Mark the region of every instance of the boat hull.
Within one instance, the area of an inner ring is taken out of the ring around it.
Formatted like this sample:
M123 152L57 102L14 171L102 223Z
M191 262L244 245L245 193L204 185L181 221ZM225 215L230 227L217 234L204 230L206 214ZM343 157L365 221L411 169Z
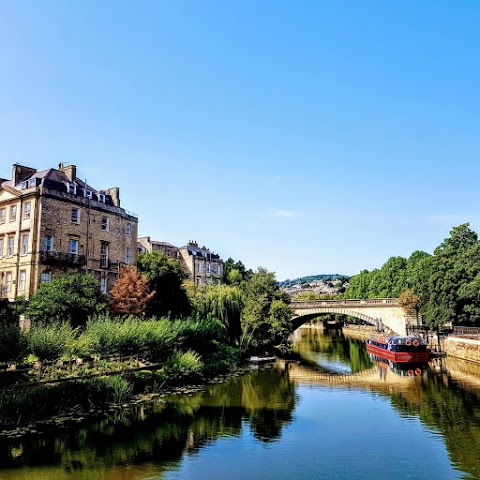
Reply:
M367 343L366 347L368 352L382 358L396 362L407 362L424 361L429 360L431 355L429 351L416 351L412 350L408 351L393 351L383 348Z

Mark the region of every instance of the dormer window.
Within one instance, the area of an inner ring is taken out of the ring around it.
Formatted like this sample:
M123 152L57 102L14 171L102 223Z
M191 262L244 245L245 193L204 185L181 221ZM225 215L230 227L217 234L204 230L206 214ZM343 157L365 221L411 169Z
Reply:
M73 183L68 183L67 186L67 193L75 195L76 193L76 188L77 186Z
M28 180L28 188L36 187L37 183L37 182L36 178L32 178Z
M90 190L84 189L84 196L88 198L92 199L92 191Z
M100 192L98 195L98 201L103 202L101 203L105 203L105 193Z
M22 190L27 189L28 187L28 182L26 181L22 182L21 181L20 188Z

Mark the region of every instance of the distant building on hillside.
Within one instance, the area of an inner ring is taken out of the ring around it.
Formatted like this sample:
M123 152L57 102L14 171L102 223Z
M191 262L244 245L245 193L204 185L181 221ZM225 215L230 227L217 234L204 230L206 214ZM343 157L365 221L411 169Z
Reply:
M70 273L82 271L92 273L100 282L101 290L106 293L118 275L119 267L125 264L136 264L138 217L120 207L119 187L96 190L77 177L76 166L60 164L57 169L51 168L41 171L14 163L11 180L0 179L0 297L11 299L21 296L29 297L36 292L41 282L47 282L54 278Z
M219 284L222 283L223 275L223 262L219 255L213 253L205 247L199 249L197 241L189 241L186 245L179 248L179 250L182 260L182 262L188 271L190 279L194 281L198 285L205 285L213 283Z
M156 241L152 241L149 236L138 237L138 244L137 242L139 252L144 252L159 251L163 253L168 257L172 259L180 259L180 253L178 247L175 246L167 242Z

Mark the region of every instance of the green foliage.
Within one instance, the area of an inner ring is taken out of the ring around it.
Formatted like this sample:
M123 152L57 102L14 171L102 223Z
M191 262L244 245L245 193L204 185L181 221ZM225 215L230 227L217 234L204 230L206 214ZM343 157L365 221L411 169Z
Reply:
M107 391L109 396L114 403L123 403L128 401L132 398L133 388L133 384L120 375L106 376L102 380L104 386Z
M0 362L12 361L22 357L25 353L25 349L26 345L25 338L20 331L17 323L9 323L4 321L0 321Z
M107 315L103 315L89 320L79 339L89 346L90 353L104 356L116 354L126 355L143 354L148 360L157 361L165 359L173 351L175 336L175 332L170 321L166 319L157 320L157 319L144 320L134 317L129 317L125 319L112 318Z
M290 300L287 294L281 291L277 285L274 273L270 272L263 268L259 268L249 281L244 284L245 305L242 315L242 335L240 345L243 353L264 353L271 350L275 346L288 344L288 337L293 328L290 321L291 317L291 311L289 306Z
M33 321L48 322L70 322L73 326L84 325L89 316L103 312L106 307L106 297L101 293L99 283L91 274L70 274L41 284L37 292L30 300L25 310L25 315Z
M176 377L192 377L201 374L203 369L203 363L200 354L194 351L190 350L185 352L176 352L166 361L166 370L169 375Z
M225 329L228 338L231 344L235 344L239 339L241 335L241 314L243 306L243 296L242 292L238 287L227 285L212 285L206 289L205 304L205 310L207 314L211 314L213 317L217 318Z
M244 264L240 261L235 261L230 257L224 262L223 271L223 283L233 285L240 285L243 281L247 281L253 276L253 272L251 269L247 270Z
M27 337L28 351L37 357L41 360L56 360L68 353L68 345L74 341L77 334L77 330L72 328L68 322L40 323L37 322L32 325Z
M409 291L417 297L413 311L422 313L427 325L438 326L452 323L470 325L480 325L480 244L477 234L470 229L468 222L452 229L449 236L435 250L433 256L421 251L413 252L407 261L401 257L391 257L381 268L372 271L364 270L351 278L349 286L345 293L346 298L398 297L402 292Z
M139 270L145 273L149 280L150 290L155 293L149 304L150 314L160 317L182 318L189 315L191 311L191 307L187 293L182 284L188 277L180 262L181 261L171 259L161 252L155 250L147 253L139 252L137 259L137 263Z

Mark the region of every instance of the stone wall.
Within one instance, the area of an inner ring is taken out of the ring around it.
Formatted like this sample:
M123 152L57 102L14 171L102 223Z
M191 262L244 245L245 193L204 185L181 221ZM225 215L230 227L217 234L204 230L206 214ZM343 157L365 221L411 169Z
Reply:
M449 336L443 340L442 345L443 349L447 354L449 356L455 357L474 362L480 363L480 340L474 340L465 338Z

